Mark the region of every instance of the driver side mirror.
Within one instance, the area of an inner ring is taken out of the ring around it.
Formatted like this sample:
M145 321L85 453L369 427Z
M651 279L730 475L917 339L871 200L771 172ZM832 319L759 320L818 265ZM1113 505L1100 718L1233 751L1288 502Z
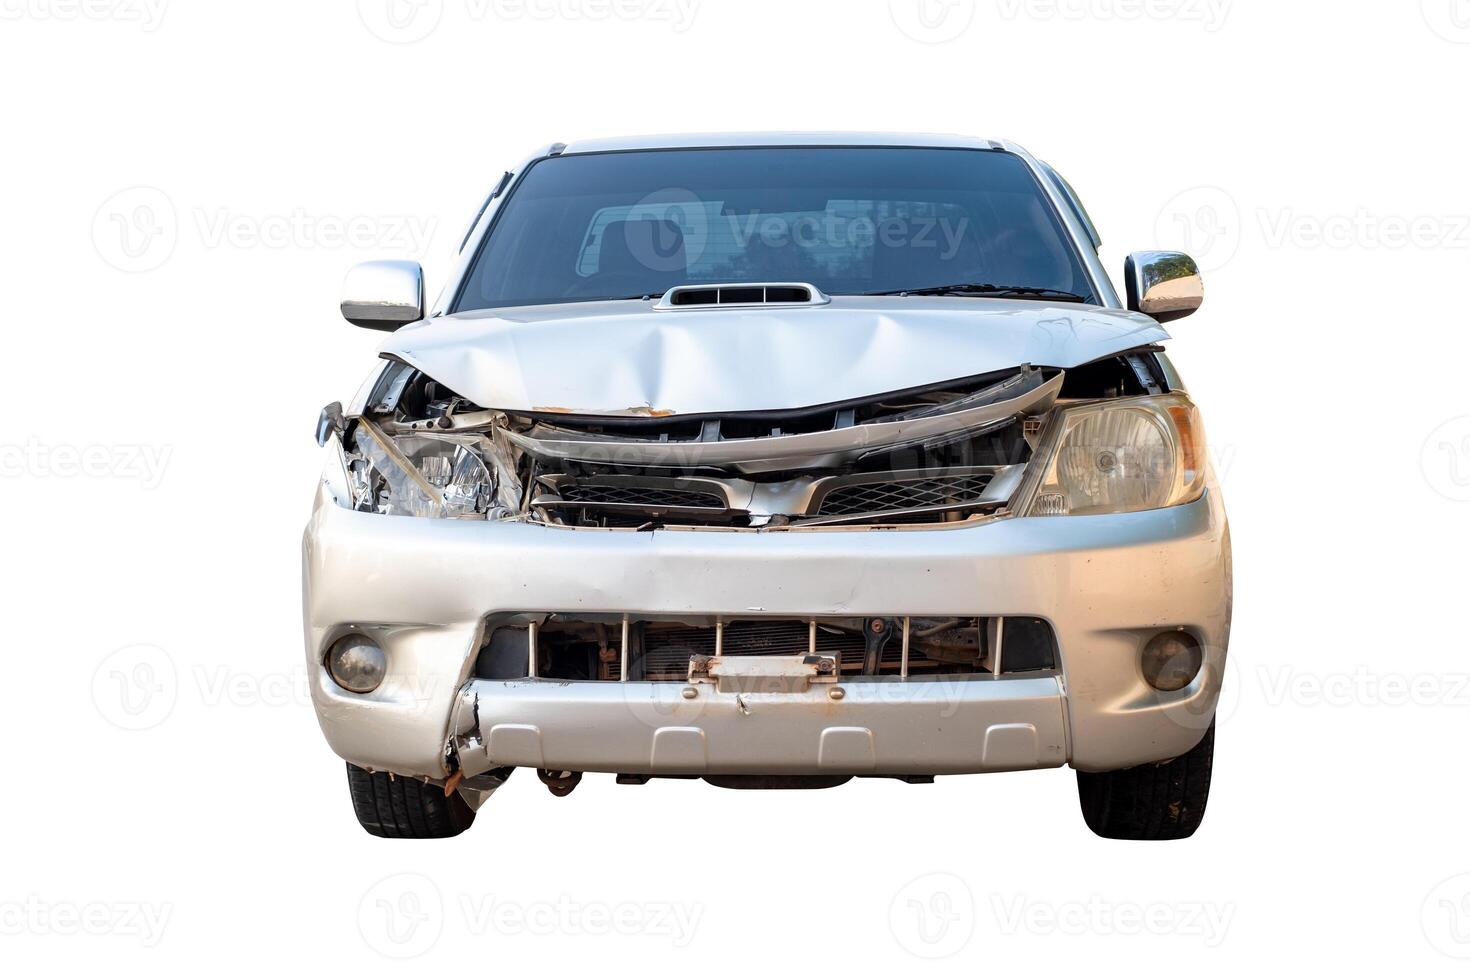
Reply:
M1194 260L1184 253L1164 251L1133 252L1125 261L1125 278L1128 309L1148 315L1161 323L1187 316L1199 309L1204 297L1202 278Z
M423 272L419 262L398 260L382 260L360 263L352 268L345 279L340 307L343 317L350 323L364 328L391 331L424 318L425 306Z

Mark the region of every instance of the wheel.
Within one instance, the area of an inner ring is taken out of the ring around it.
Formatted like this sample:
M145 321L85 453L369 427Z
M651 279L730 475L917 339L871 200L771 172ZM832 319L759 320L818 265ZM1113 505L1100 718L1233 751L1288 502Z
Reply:
M1077 773L1079 798L1083 815L1089 828L1100 837L1125 840L1170 840L1187 838L1197 830L1204 816L1211 780L1214 738L1213 720L1203 739L1193 750L1175 759L1111 772Z
M412 778L396 776L385 772L372 772L347 763L348 784L356 816L363 829L376 836L387 838L425 839L453 837L468 829L474 821L475 812L456 790L446 797L441 787Z

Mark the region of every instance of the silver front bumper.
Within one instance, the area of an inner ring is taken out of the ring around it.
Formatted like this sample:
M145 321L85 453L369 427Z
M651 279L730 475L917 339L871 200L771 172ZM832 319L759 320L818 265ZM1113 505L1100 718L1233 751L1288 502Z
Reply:
M637 682L473 681L462 691L455 717L457 750L467 776L505 765L574 770L663 774L945 774L1061 766L1066 762L1066 724L1060 679L1051 676L1022 679L855 680L841 683L842 700L833 700L831 685L816 685L802 693L723 695L712 686Z
M1114 516L1010 519L955 529L770 532L662 531L639 533L380 516L343 509L321 492L304 540L306 652L313 699L324 734L339 756L371 768L442 779L451 744L469 774L502 765L632 773L937 774L1070 765L1087 770L1114 769L1178 756L1199 742L1213 714L1225 661L1230 611L1229 540L1217 491L1177 508ZM490 681L470 677L487 615L531 611L728 616L1032 616L1046 618L1056 631L1062 668L1053 676L979 678L843 679L840 702L818 685L801 694L721 694L706 685L685 700L681 683ZM1139 671L1139 648L1156 630L1189 628L1206 647L1205 669L1191 686L1169 695L1148 688ZM351 628L374 633L389 655L389 678L371 695L349 694L334 685L320 664L324 647Z

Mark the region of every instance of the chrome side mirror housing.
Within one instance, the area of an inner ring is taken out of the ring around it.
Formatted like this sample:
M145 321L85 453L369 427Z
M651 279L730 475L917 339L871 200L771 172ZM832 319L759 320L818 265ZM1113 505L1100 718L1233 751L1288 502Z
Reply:
M1202 278L1194 260L1185 253L1165 251L1132 252L1125 261L1125 277L1128 309L1148 315L1161 323L1187 316L1199 309L1203 302L1204 294Z
M422 268L418 262L398 260L382 260L360 263L352 268L345 279L340 307L343 317L350 323L364 328L391 331L425 318L425 298Z

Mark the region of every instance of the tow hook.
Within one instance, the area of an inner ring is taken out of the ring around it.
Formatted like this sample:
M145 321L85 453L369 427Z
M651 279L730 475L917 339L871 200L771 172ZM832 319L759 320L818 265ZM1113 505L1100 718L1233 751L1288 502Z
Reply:
M545 784L553 796L560 798L569 795L581 781L583 774L579 772L556 770L537 769L538 778Z

